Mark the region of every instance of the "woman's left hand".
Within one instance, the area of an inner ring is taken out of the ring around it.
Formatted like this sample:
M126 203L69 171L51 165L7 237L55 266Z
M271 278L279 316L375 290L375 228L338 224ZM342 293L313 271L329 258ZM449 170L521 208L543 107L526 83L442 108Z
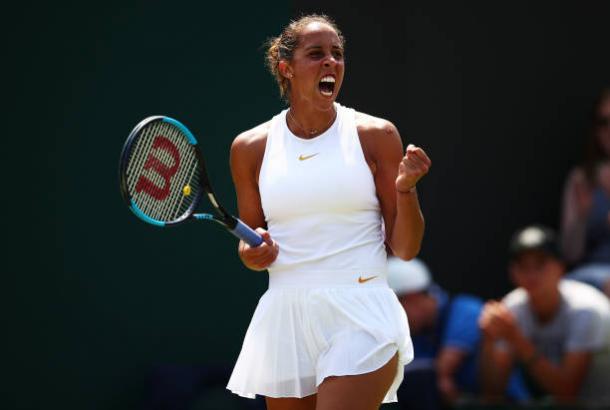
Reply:
M427 174L431 165L431 161L424 150L412 144L409 144L406 149L404 157L399 165L398 174L395 184L397 192L407 192L416 185L416 184L423 176Z

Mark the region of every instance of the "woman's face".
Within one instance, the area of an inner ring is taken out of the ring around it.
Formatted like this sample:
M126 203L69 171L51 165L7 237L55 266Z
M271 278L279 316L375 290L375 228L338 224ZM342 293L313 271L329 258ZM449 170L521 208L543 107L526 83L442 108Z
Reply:
M291 101L298 100L327 108L331 107L338 94L343 80L344 72L343 46L335 30L327 24L315 22L307 25L300 33L298 46L294 51L292 61L288 62L287 72L291 75Z
M610 98L605 98L607 99L603 100L598 109L597 115L596 134L600 145L607 158L610 158Z

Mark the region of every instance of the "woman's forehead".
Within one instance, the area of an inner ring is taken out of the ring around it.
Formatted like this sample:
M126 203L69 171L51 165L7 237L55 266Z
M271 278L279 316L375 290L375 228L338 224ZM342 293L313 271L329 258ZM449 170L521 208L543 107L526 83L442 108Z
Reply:
M342 46L340 39L335 30L330 25L319 22L312 22L305 26L302 30L299 36L299 46L304 46L323 45L329 43L338 46Z

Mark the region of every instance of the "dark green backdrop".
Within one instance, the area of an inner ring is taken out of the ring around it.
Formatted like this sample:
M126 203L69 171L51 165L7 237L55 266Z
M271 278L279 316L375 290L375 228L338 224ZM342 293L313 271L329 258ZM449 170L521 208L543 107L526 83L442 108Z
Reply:
M232 362L236 357L250 316L267 283L266 274L246 271L235 256L236 240L214 225L189 225L164 231L141 223L125 208L118 190L117 164L122 145L131 128L146 115L165 114L181 119L200 138L218 195L234 210L234 195L227 161L231 140L240 132L265 120L282 107L272 77L265 71L262 45L267 37L278 33L288 18L288 4L280 1L259 3L134 1L93 4L25 4L10 15L8 37L13 39L8 60L11 76L7 76L9 92L11 148L27 150L31 168L11 154L4 162L9 172L25 175L16 188L25 198L34 223L19 223L17 209L6 222L16 237L8 251L10 279L7 340L9 345L6 370L9 382L1 400L7 409L137 409L146 394L146 380L153 365L165 363L191 364ZM28 185L32 178L37 178L35 187Z

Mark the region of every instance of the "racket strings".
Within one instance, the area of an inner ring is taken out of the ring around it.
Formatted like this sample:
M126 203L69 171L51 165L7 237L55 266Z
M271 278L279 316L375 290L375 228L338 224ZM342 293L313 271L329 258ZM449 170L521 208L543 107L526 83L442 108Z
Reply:
M152 212L158 200L146 193L146 189L153 185L157 187L162 187L166 183L161 175L153 171L146 171L144 168L150 155L154 149L152 146L156 136L161 135L164 131L163 127L164 123L157 121L147 126L142 130L136 146L133 152L134 159L137 165L136 171L130 175L130 183L129 187L132 197L142 212L156 219L163 220L167 218L160 218L162 215L158 212ZM154 155L164 164L170 163L167 158L168 154L163 150L157 150ZM148 180L144 185L145 189L139 192L136 191L136 186L142 175Z
M183 169L184 154L189 152L185 150L185 144L187 144L181 133L177 131L175 127L173 127L166 123L160 123L165 126L161 131L163 136L164 136L174 143L178 150L181 163L177 173L171 178L170 194L164 201L160 202L151 197L148 197L148 204L152 206L151 211L156 211L163 220L168 221L173 219L174 204L178 195L181 191L181 189L178 193L176 188L181 188L176 183L179 179L177 174ZM162 150L159 158L165 163L172 163L168 161L173 161L173 157L166 151Z
M128 185L130 192L134 192L135 184L140 175L142 175L144 165L149 153L150 153L153 140L150 136L158 127L158 123L154 123L153 125L142 130L139 137L135 143L128 160L127 174L128 178Z
M171 179L170 195L165 200L160 202L149 196L148 201L150 212L158 215L158 217L165 221L169 221L174 220L183 215L190 205L192 201L189 197L183 194L184 180L184 174L189 171L188 167L193 166L194 151L188 141L178 129L166 123L161 123L166 126L161 131L163 135L175 144L180 155L181 163L176 174ZM160 158L163 162L173 160L173 156L164 150ZM181 211L178 206L183 198L187 198L186 202L187 207Z
M178 179L183 181L182 186L189 186L191 190L199 189L199 169L197 166L197 159L193 152L193 154L189 164L183 168L184 172L184 179ZM192 201L188 199L188 196L183 195L179 198L179 202L175 209L176 211L173 216L173 219L176 219L185 213L189 208ZM195 190L190 195L196 195Z
M172 183L176 190L176 195L172 195L171 200L166 201L166 205L163 209L163 214L169 214L169 220L176 220L185 213L192 203L192 199L196 193L198 186L191 183L191 176L193 172L193 168L197 168L197 161L194 148L193 150L190 144L183 134L174 127L172 127L172 139L175 138L179 141L179 150L181 153L181 165ZM183 189L188 185L191 191L189 195L185 195ZM184 203L186 206L182 206Z
M133 200L141 211L154 219L167 222L175 220L184 214L189 208L197 195L199 173L195 150L179 129L168 123L157 121L143 128L129 158L127 172L128 190ZM168 181L154 169L150 170L144 169L151 154L166 167L176 166L176 160L170 150L153 148L153 143L158 136L162 136L170 141L175 147L179 156L179 165L175 173ZM169 184L169 192L163 199L158 199L148 193L146 188L153 184L155 189L167 188L165 184ZM138 193L135 189L142 177L146 178L143 189ZM190 195L185 195L183 188L188 184L191 189Z
M159 122L155 122L150 126L145 127L140 133L130 156L128 170L128 188L132 198L136 204L144 213L148 214L149 210L146 200L141 193L137 192L135 188L137 183L140 179L140 176L144 175L144 167L149 155L152 150L153 137L160 128ZM151 173L145 173L151 184L159 183L153 175L148 175Z

